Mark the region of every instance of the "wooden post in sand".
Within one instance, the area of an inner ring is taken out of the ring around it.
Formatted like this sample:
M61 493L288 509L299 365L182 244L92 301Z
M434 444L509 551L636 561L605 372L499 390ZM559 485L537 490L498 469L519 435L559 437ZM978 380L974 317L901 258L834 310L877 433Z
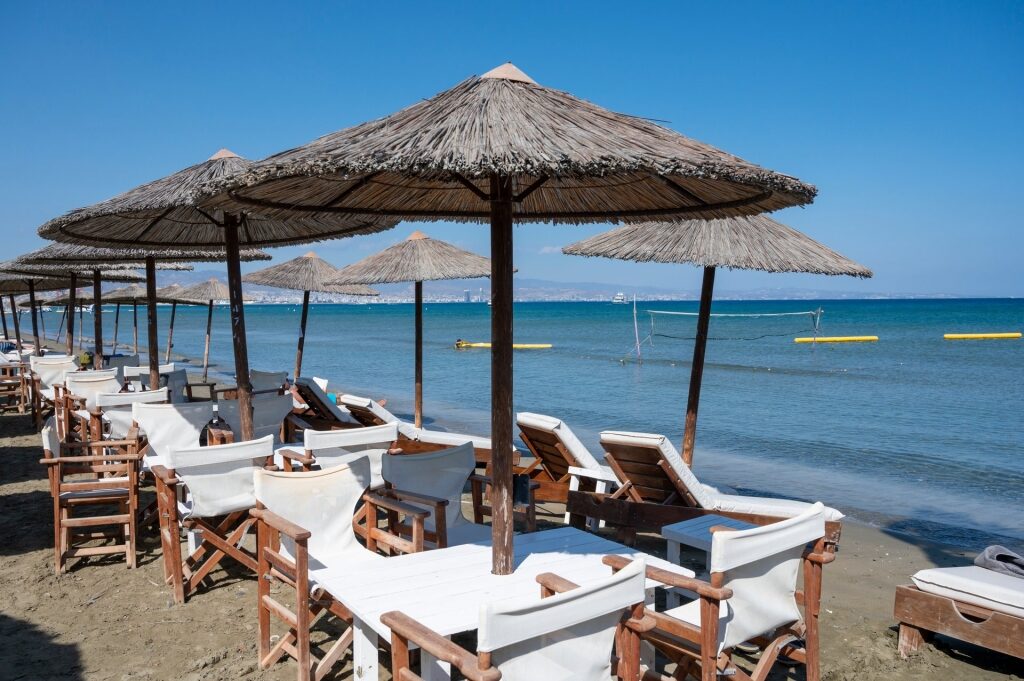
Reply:
M693 358L691 369L684 434L682 446L683 452L683 459L688 467L692 464L698 410L703 372L715 273L715 267L705 267L704 270Z

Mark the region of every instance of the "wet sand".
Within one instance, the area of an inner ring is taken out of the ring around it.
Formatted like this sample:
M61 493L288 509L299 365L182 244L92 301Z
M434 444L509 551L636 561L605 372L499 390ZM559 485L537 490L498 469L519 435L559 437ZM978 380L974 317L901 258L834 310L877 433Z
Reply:
M142 532L138 570L127 570L123 562L109 558L79 560L60 578L53 574L52 511L38 439L27 416L0 416L0 531L0 679L73 679L106 680L178 679L185 681L243 679L295 679L294 662L281 662L265 672L257 669L255 579L240 568L217 569L201 592L183 606L175 606L163 582L157 533ZM839 557L825 570L822 621L822 670L825 681L939 679L986 680L1024 678L1024 663L968 645L939 638L907 662L898 658L892 610L893 589L915 571L928 566L962 564L970 560L966 552L849 522L845 525ZM313 641L323 643L338 635L334 627L321 625ZM802 672L789 672L778 666L774 679L804 678ZM350 679L350 669L346 664L327 679ZM664 545L646 540L643 548L660 553ZM685 559L696 566L703 558L691 554Z

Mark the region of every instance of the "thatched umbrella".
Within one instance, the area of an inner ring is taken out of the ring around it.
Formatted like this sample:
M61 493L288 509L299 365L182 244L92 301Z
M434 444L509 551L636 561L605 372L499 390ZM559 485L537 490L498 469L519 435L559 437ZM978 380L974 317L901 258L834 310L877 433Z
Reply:
M92 206L72 211L43 225L39 231L41 236L63 242L95 246L138 247L156 253L167 249L222 248L226 250L236 371L239 394L242 439L251 439L253 433L250 383L241 288L240 248L302 243L377 231L393 226L394 220L374 218L284 219L268 218L242 211L210 211L198 206L197 188L230 176L245 173L252 163L223 148L205 161ZM150 367L152 385L158 384L156 357L151 352ZM150 346L155 346L155 331L153 327ZM150 305L151 312L155 315L155 305Z
M692 463L697 417L716 268L756 270L768 272L790 272L871 277L871 271L800 232L763 215L722 219L643 223L616 228L562 248L565 254L603 257L640 262L691 264L704 268L682 448L684 460L688 466Z
M211 335L213 309L215 301L228 301L231 297L231 292L228 287L216 278L211 278L206 281L186 288L179 294L182 298L186 298L208 305L208 312L203 361L203 380L205 381L208 374L210 341ZM250 296L242 295L243 302L251 300Z
M307 322L310 295L310 291L358 296L376 296L380 293L364 285L335 285L329 282L340 271L311 251L299 257L249 274L242 278L243 282L285 289L303 291L303 300L294 374L294 380L300 377Z
M107 263L118 263L118 267L132 267L147 266L147 277L152 274L152 285L147 285L147 292L155 290L155 270L191 270L192 267L182 263L202 261L221 261L227 259L224 249L166 249L156 254L136 248L106 248L63 243L55 243L20 257L19 262L68 264L79 263L92 266L94 298L100 299L101 281L98 267ZM102 365L102 309L98 306L94 311L94 324L96 340L94 355L94 366L99 369ZM156 338L156 302L148 306L148 323L150 347L155 348ZM270 255L254 249L247 249L240 254L244 261L270 259ZM138 353L137 316L137 302L133 300L133 319L135 323L135 352ZM115 353L116 349L116 334L119 317L120 303L115 310ZM151 379L156 365L151 357L150 363ZM172 317L175 311L172 307Z
M612 112L562 91L542 87L510 63L388 116L322 137L309 144L272 156L242 174L210 183L200 191L212 197L205 205L226 210L253 209L271 217L362 215L416 219L490 222L491 229L492 291L492 356L493 520L494 572L502 575L512 571L512 448L514 419L512 393L512 226L515 221L581 223L615 220L640 221L660 217L726 217L759 213L811 202L817 190L791 177L767 170L644 119Z
M415 231L407 239L380 252L341 269L333 281L337 283L350 283L373 284L415 282L415 394L414 421L416 427L422 427L423 387L423 354L422 307L423 281L488 277L491 273L491 263L487 258L464 250L442 241L429 238L423 232Z

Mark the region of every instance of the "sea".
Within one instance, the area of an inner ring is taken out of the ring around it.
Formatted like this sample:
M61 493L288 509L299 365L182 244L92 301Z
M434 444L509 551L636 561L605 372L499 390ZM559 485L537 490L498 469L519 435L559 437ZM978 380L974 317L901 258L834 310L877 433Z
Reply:
M948 341L943 333L1021 331L1024 327L1024 300L1015 299L723 301L714 304L708 340L693 467L702 481L743 493L822 501L884 530L976 550L993 542L1024 548L1024 340ZM599 432L608 429L663 433L679 446L682 434L696 323L694 315L653 314L649 311L695 313L696 302L640 302L626 305L594 302L524 302L515 304L515 342L552 344L551 349L515 351L514 407L563 419L593 451L599 451ZM412 304L314 304L310 310L302 374L329 378L329 390L382 398L397 415L411 419L413 384L413 305ZM483 303L426 303L424 315L424 396L427 427L482 434L489 434L489 349L455 349L455 340L489 341L489 308ZM255 369L292 371L301 306L249 304L245 307L250 364ZM201 363L207 309L178 307L173 352ZM216 370L230 375L233 362L227 307L216 307L210 352ZM795 336L879 336L876 343L796 344ZM121 308L119 342L131 341L130 308ZM169 306L159 307L161 348L165 342ZM113 326L112 308L105 308L108 349ZM61 316L55 310L46 319L52 336Z

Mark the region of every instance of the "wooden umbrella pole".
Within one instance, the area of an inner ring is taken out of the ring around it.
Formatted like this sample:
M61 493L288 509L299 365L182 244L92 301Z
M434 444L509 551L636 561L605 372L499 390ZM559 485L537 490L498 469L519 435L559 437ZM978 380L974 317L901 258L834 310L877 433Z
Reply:
M67 308L66 306L62 309L62 313L58 329L55 336L55 340L58 341L62 332L64 328L65 323L67 314ZM46 335L45 324L43 322L42 329L43 336L44 340L47 336ZM42 311L40 311L40 318L43 319Z
M45 316L41 310L38 312L39 318L39 324L41 328L42 338L45 340L47 336L46 332L45 323ZM61 328L63 325L63 317L62 321ZM58 338L60 332L58 330Z
M119 314L121 305L118 301L115 306L115 316L113 332L112 347L112 355L117 353L118 341L118 336Z
M169 363L171 354L176 311L176 301L172 303L167 344L165 355L165 363Z
M422 427L423 397L423 317L422 313L423 299L423 281L415 281L415 400L414 423L416 428Z
M698 409L701 387L714 284L715 272L715 267L705 267L704 270L696 334L691 372L683 441L682 445L683 453L683 459L687 466L692 465Z
M32 327L34 339L34 353L37 357L41 355L41 346L39 334L39 327L36 302L34 281L29 278L28 283L30 305L32 313Z
M209 361L210 340L211 334L213 310L213 300L209 300L208 307L208 317L207 321L203 362L203 381L207 380Z
M513 202L512 181L508 176L492 175L490 181L492 316L491 398L492 412L492 572L497 575L507 575L513 572L513 535L514 525L512 495L513 389L513 355L512 351L513 315Z
M156 284L156 269L154 256L147 256L146 261L147 319L147 351L149 368L150 390L158 389L160 385L159 376L159 363L157 331Z
M12 320L14 328L17 347L19 351L22 349L22 341L20 327L20 312L17 308L14 295L12 293L9 297L9 301L12 312Z
M3 323L3 328L4 338L7 339L9 338L8 327L6 317L6 312L4 308L2 297L0 297L0 319ZM13 315L15 308L12 307L12 315Z
M70 274L70 286L68 292L67 315L67 332L66 341L67 353L69 356L74 354L74 339L75 319L77 287L77 275L73 270Z
M132 304L133 312L133 326L134 354L139 355L138 325L137 312L137 300L133 300Z
M102 322L101 285L101 274L100 270L93 270L93 308L94 324L93 363L94 369L102 369L103 363L103 342L102 335L103 331Z
M310 293L309 289L303 292L303 300L300 324L300 331L298 339L294 375L294 380L300 377L304 348L304 342L306 333Z
M84 321L84 306L79 303L78 308L79 319L78 324L78 351L80 355L83 349Z
M253 440L252 392L247 352L241 277L238 229L240 219L234 215L226 214L224 224L231 321L241 426L241 441Z

